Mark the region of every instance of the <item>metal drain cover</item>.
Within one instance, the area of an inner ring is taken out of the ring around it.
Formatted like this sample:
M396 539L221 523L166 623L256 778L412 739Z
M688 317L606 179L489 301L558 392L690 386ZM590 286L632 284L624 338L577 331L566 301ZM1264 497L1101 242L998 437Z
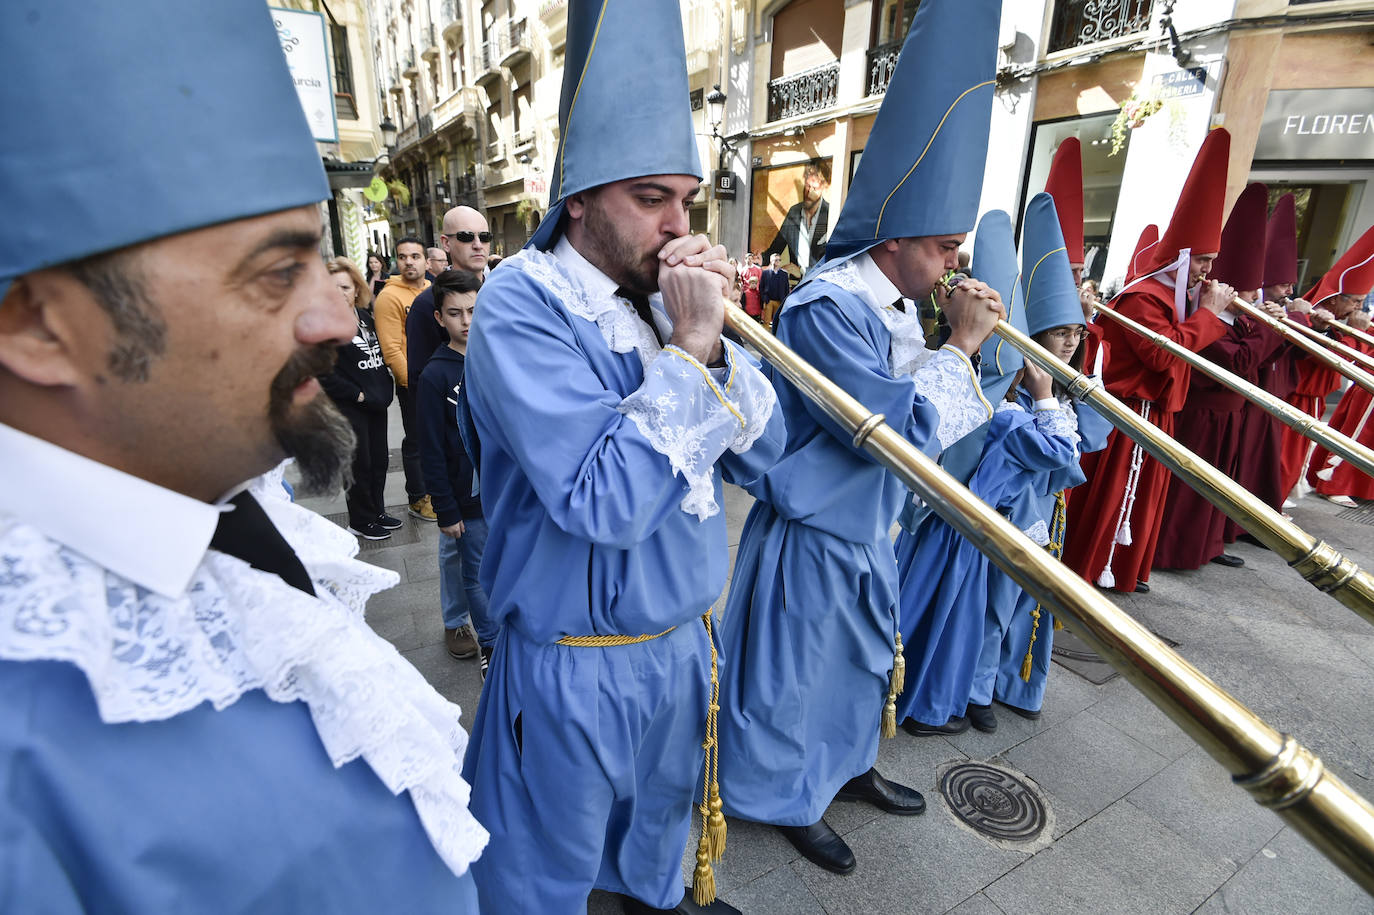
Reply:
M1034 790L1011 771L985 763L965 762L952 765L944 773L940 783L940 790L952 812L962 821L977 831L993 839L1012 842L1028 842L1040 835L1047 821L1045 804Z

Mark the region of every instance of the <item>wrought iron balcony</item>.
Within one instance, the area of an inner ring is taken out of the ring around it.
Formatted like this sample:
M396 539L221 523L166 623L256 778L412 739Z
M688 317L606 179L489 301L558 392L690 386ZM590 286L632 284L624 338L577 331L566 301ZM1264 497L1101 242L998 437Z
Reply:
M773 80L768 83L768 121L776 121L832 107L836 104L839 70L839 61Z
M870 97L881 95L885 93L895 68L902 45L902 41L896 41L870 48L867 52L866 95Z
M1152 18L1152 0L1060 0L1055 6L1047 49L1050 53L1097 42L1148 31Z

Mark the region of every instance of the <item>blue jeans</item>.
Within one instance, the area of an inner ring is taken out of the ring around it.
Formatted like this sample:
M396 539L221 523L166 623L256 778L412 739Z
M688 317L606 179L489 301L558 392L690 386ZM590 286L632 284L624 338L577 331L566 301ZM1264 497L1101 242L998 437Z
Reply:
M465 533L456 540L440 532L438 540L438 558L440 574L440 596L443 621L446 629L453 629L472 622L480 645L487 647L493 646L498 630L489 618L488 599L479 582L479 571L489 529L484 518L464 520Z

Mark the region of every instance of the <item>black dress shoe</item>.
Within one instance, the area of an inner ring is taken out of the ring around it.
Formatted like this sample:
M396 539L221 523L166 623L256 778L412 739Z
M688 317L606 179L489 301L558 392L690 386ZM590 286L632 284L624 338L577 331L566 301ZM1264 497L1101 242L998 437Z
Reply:
M1150 587L1145 581L1138 581L1134 590L1134 593L1150 593Z
M997 728L997 720L990 704L986 705L978 705L970 703L966 708L966 716L974 729L987 733L994 733Z
M740 910L719 899L706 906L696 905L691 889L687 889L681 902L675 908L663 909L651 907L629 896L622 896L622 907L626 915L660 915L660 913L682 913L682 915L696 915L696 913L711 913L711 915L742 915Z
M967 717L951 717L945 724L937 726L929 725L911 718L905 719L902 723L903 729L914 736L943 736L956 735L968 730L970 723Z
M836 800L869 802L885 812L901 815L916 815L924 812L926 804L922 795L914 789L891 782L878 773L874 767L867 772L848 781L836 795Z
M1041 710L1030 710L1014 706L998 700L993 700L1008 710L1021 717L1033 721L1038 721L1042 716Z
M809 826L796 827L790 826L778 826L777 828L802 856L823 869L842 875L850 874L857 867L852 851L838 834L822 820Z
M1212 558L1209 562L1233 568L1241 567L1245 564L1243 558L1231 554L1224 553Z

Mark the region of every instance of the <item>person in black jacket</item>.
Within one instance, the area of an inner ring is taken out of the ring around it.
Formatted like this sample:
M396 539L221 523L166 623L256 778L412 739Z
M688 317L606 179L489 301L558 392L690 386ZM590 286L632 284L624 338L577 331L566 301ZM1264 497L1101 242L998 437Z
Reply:
M348 259L338 256L326 264L342 299L355 309L357 317L357 332L350 343L339 347L334 371L320 379L322 386L353 427L357 440L353 462L353 481L346 494L350 532L369 540L388 539L391 531L402 526L401 520L385 514L384 487L388 468L387 409L394 396L394 382L382 356L370 310L372 296L360 269Z
M447 333L448 343L433 352L418 379L416 415L419 432L421 466L439 526L440 597L447 651L456 659L471 657L481 651L484 668L497 634L487 611L488 600L477 578L488 533L474 470L459 433L457 405L463 382L466 346L481 277L465 269L449 269L438 276L433 285L434 317Z

